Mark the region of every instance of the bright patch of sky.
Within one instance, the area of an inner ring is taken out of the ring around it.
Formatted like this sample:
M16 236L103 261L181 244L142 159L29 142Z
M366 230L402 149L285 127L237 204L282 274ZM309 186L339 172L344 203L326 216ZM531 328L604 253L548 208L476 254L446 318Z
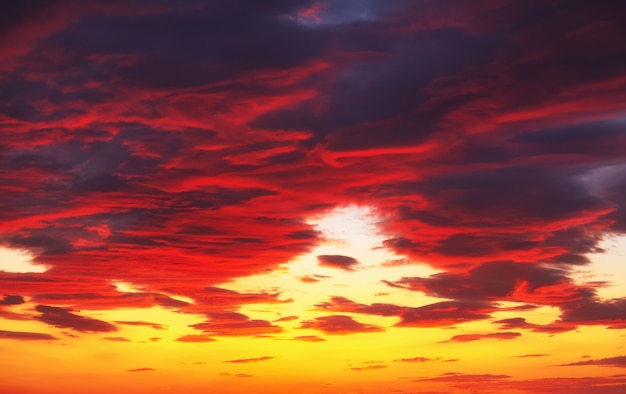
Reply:
M48 270L48 266L37 264L34 261L35 256L31 253L27 251L18 249L13 249L4 247L0 247L0 271L15 273L42 273Z
M325 239L309 253L298 257L271 273L239 278L219 286L240 292L281 291L281 299L293 299L289 303L273 306L267 313L285 315L297 315L303 319L319 316L320 312L315 310L314 305L327 300L332 296L340 295L361 303L367 304L384 302L417 307L438 301L438 299L416 292L391 288L382 282L382 279L392 281L411 276L427 277L438 272L427 265L411 261L405 256L398 255L383 247L382 242L385 238L377 228L378 220L372 208L360 206L349 206L336 209L323 216L309 218L308 222L321 232ZM351 257L357 260L358 264L352 269L348 270L320 265L319 255L337 255ZM254 305L242 307L242 312L257 318L272 319ZM386 323L391 324L396 318L369 316L367 322L375 324L384 324L382 320L391 319Z
M591 266L580 268L577 272L575 277L578 282L591 282L595 281L606 282L605 286L598 289L598 295L603 298L618 298L623 297L623 292L626 287L626 264L624 264L626 257L626 236L607 236L598 246L605 252L587 254L587 256L592 262Z

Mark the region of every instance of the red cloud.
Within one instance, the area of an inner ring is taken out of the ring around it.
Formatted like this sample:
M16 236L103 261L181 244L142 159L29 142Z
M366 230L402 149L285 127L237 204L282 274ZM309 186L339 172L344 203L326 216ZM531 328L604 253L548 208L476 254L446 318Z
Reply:
M0 309L0 318L11 320L30 320L31 316L27 314L19 313L14 312L2 309Z

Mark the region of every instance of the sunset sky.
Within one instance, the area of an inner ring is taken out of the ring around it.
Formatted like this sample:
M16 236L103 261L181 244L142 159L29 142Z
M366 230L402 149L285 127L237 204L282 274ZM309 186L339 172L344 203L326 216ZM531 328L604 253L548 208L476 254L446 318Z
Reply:
M0 3L0 394L410 393L621 394L626 392L626 11L623 0L60 0L8 0Z

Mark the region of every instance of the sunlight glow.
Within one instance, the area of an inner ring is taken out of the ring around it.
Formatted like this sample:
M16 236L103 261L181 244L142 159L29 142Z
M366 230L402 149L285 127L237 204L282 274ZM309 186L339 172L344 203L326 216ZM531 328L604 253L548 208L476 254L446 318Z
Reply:
M587 254L587 256L592 262L592 267L588 266L580 268L577 272L576 278L578 282L605 282L605 285L598 289L598 295L604 298L617 298L621 297L626 286L626 265L622 263L626 257L626 236L612 236L605 239L597 246L605 252Z
M15 273L42 273L47 271L50 267L43 265L34 263L33 261L35 257L33 254L27 251L23 250L0 247L0 271Z
M301 318L312 318L319 315L319 311L315 311L314 305L340 293L344 296L361 303L389 302L413 306L424 305L439 300L420 293L403 290L390 292L388 287L380 279L395 280L403 277L420 276L425 277L440 272L426 265L409 261L405 256L396 254L381 245L385 237L376 226L379 219L371 207L351 205L334 209L325 215L309 218L307 222L323 234L324 241L309 253L300 256L285 264L282 269L266 274L238 278L221 286L236 291L265 291L269 289L282 289L282 298L293 298L294 302L284 304L272 311L287 315L299 314ZM349 269L343 269L321 265L318 259L319 255L336 255L354 258L358 263ZM392 323L388 317L367 316L360 319L375 324ZM242 312L260 318L264 318L254 306L244 306ZM396 265L387 263L396 260L407 260L408 264Z

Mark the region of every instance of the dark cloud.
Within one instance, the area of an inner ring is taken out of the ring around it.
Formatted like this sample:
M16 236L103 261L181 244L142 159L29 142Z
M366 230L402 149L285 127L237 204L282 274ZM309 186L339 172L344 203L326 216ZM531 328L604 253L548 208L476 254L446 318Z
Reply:
M142 321L115 321L116 324L123 325L135 326L148 327L158 330L162 330L166 328L161 324Z
M477 220L482 215L489 212L489 216L495 216L499 220L515 220L530 226L532 220L561 220L576 216L580 211L604 208L602 202L592 195L566 173L557 171L547 171L532 167L509 167L498 169L490 169L432 178L417 188L423 189L427 196L436 197L438 202L442 203L460 213L468 213ZM485 220L484 225L490 223Z
M341 269L347 271L354 271L358 267L359 263L357 260L351 257L342 255L318 255L317 258L320 266Z
M578 179L585 170L575 171L562 169L546 171L536 166L512 167L506 166L502 168L459 171L451 175L437 176L418 182L408 182L390 186L390 193L402 195L420 195L426 202L421 209L407 204L400 204L396 209L400 221L390 224L390 233L402 232L402 236L388 239L384 245L399 253L407 254L415 259L426 261L450 271L456 264L463 263L476 266L496 261L509 261L517 263L552 263L565 267L588 264L589 260L584 254L597 251L597 245L600 240L598 232L592 229L591 223L596 223L602 227L608 225L602 215L615 209L607 202L596 195ZM459 226L469 231L458 231Z
M458 104L452 103L421 111L420 101L425 98L424 89L432 79L459 71L481 60L487 59L497 40L465 34L459 30L445 29L433 31L408 31L392 40L385 25L368 24L353 27L336 42L339 49L345 54L343 59L337 56L342 63L342 71L326 78L332 80L323 84L324 110L320 112L318 102L306 102L293 108L270 112L256 121L253 126L274 129L300 129L305 125L313 129L316 135L312 142L322 140L327 148L336 152L347 152L421 144L437 130L436 123L439 117ZM452 52L441 49L455 46L456 51ZM378 132L382 127L387 131L384 136Z
M69 328L76 331L85 332L108 332L117 331L117 327L107 322L71 313L71 310L58 307L43 305L38 305L34 308L42 314L35 317L35 319L50 325L61 328Z
M576 302L572 302L563 306L562 309L561 321L565 323L576 324L594 324L617 325L623 325L626 321L626 298L602 300L594 298L588 298Z
M324 47L324 32L302 28L296 24L276 18L277 13L288 12L304 2L295 2L289 5L283 4L279 7L256 7L249 2L239 7L220 6L215 3L201 10L195 9L183 13L159 14L142 18L140 34L131 34L138 32L136 19L131 17L107 18L94 18L83 22L89 24L77 28L87 33L84 40L77 40L74 36L67 34L58 38L67 49L109 54L113 49L118 53L140 53L144 56L139 63L116 70L131 84L162 89L182 88L206 84L233 78L244 72L260 68L290 68L306 62L321 54ZM162 41L161 45L154 45L148 38ZM204 64L212 64L208 70L200 68Z
M476 302L467 302L446 301L409 309L400 316L401 320L395 325L399 327L433 327L453 325L464 322L487 319L490 313L496 310L494 306L488 303Z
M3 299L1 300L0 301L0 305L18 305L24 303L25 301L23 297L18 295L5 295Z
M375 325L361 323L346 315L333 315L331 316L327 316L317 317L312 320L303 321L300 328L307 329L315 329L331 335L343 335L368 332L380 332L385 330L383 328Z
M507 319L498 320L493 323L499 324L501 328L506 330L515 329L526 329L535 332L553 334L570 331L576 329L578 325L563 323L559 321L554 323L542 325L540 324L535 324L527 322L525 318L509 318Z
M384 282L390 285L398 286L417 291L433 296L461 300L474 300L478 301L497 300L505 300L521 302L529 302L552 305L557 305L591 297L595 294L595 289L575 284L569 279L569 272L559 267L525 263L517 263L509 261L484 263L463 273L452 273L446 272L435 274L427 278L403 278L392 283Z

